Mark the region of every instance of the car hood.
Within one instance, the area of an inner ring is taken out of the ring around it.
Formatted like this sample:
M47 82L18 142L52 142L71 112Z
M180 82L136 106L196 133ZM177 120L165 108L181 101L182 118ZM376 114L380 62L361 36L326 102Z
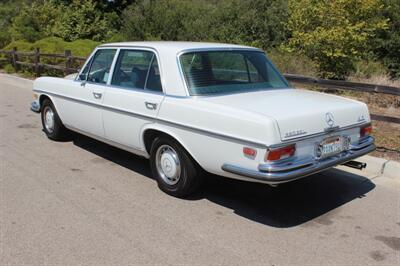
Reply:
M317 133L323 132L330 128L343 127L364 123L370 121L369 113L365 104L357 101L333 95L305 90L295 89L277 89L273 90L269 90L218 96L205 97L201 97L202 100L260 114L276 120L280 131L281 140L286 140Z

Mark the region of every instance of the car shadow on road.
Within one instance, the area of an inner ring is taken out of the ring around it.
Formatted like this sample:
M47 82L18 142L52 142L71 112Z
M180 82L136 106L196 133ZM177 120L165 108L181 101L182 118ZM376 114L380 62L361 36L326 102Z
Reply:
M349 202L362 197L375 188L374 184L368 179L360 175L353 174L337 169L333 169L276 187L272 187L262 184L229 179L209 174L205 176L205 184L196 194L186 199L191 201L206 200L232 210L235 214L256 222L266 225L279 228L286 228L301 225L312 220L321 224L328 224L332 223L328 213ZM152 179L148 160L84 136L76 134L72 143L77 146L142 175Z
M318 223L327 225L332 223L328 213L353 200L364 197L367 193L375 188L375 185L367 178L337 169L332 169L322 173L316 174L299 180L273 187L261 184L228 179L216 176L207 179L206 186L194 198L202 199L203 198L220 205L233 210L234 213L250 220L270 226L281 228L286 228L301 225L309 221L313 220Z

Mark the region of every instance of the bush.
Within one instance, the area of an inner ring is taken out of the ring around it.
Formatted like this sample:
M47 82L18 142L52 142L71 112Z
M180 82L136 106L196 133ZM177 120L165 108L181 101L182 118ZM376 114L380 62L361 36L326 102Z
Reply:
M384 64L391 74L392 78L400 79L400 13L400 0L384 0L385 6L382 12L382 16L389 19L389 27L387 30L383 30L379 31L378 36L376 43L375 54L377 55L378 59L382 60Z
M339 1L289 0L290 14L288 24L288 28L291 33L291 37L288 41L286 47L289 50L295 50L303 52L317 63L321 76L327 78L342 79L346 77L353 68L353 64L354 60L361 59L367 55L370 48L368 44L375 36L376 32L386 29L388 20L377 15L383 8L381 0L344 0Z
M382 63L380 62L368 60L359 60L361 61L356 61L354 64L354 70L350 75L352 78L357 79L369 79L374 76L386 76L388 75L387 71Z
M6 73L11 74L9 73L14 73L15 71L14 67L10 64L6 64L3 68Z
M284 50L274 49L267 52L268 56L277 68L283 73L297 74L311 76L316 76L318 72L317 69L316 63L304 55L297 53L290 53Z
M36 48L39 48L41 52L46 53L64 53L65 50L71 50L72 55L86 57L92 52L94 48L101 43L90 40L77 40L73 42L64 42L61 38L53 37L49 37L38 41L31 43L24 41L16 41L12 42L3 48L2 50L12 50L15 46L18 51L25 51L27 52L32 51Z
M121 32L127 39L132 40L211 41L245 44L266 48L278 45L284 40L286 34L284 21L286 20L287 12L286 0L239 0L203 1L189 0L185 1L177 0L161 0L155 1L141 0L130 6L122 13L123 20Z

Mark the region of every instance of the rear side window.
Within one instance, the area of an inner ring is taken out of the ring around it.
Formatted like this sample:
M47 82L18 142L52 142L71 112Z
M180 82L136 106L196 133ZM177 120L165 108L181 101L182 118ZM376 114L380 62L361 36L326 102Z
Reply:
M153 52L148 51L130 50L121 50L116 64L111 84L129 89L146 89L156 91L162 91L160 79L160 74L156 57Z
M90 65L90 69L87 80L94 83L106 84L108 80L110 72L110 70L116 51L115 49L101 49L103 50L98 50L94 56L92 61Z

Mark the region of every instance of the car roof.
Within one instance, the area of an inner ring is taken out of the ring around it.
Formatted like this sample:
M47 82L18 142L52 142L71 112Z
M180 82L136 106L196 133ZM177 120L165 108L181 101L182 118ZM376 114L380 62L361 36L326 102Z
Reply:
M99 47L130 47L147 48L151 48L160 52L165 51L179 53L186 50L208 49L212 50L213 49L245 49L260 50L260 49L253 47L241 45L229 44L220 43L200 42L193 42L171 41L144 41L142 42L129 42L109 43L100 45Z

